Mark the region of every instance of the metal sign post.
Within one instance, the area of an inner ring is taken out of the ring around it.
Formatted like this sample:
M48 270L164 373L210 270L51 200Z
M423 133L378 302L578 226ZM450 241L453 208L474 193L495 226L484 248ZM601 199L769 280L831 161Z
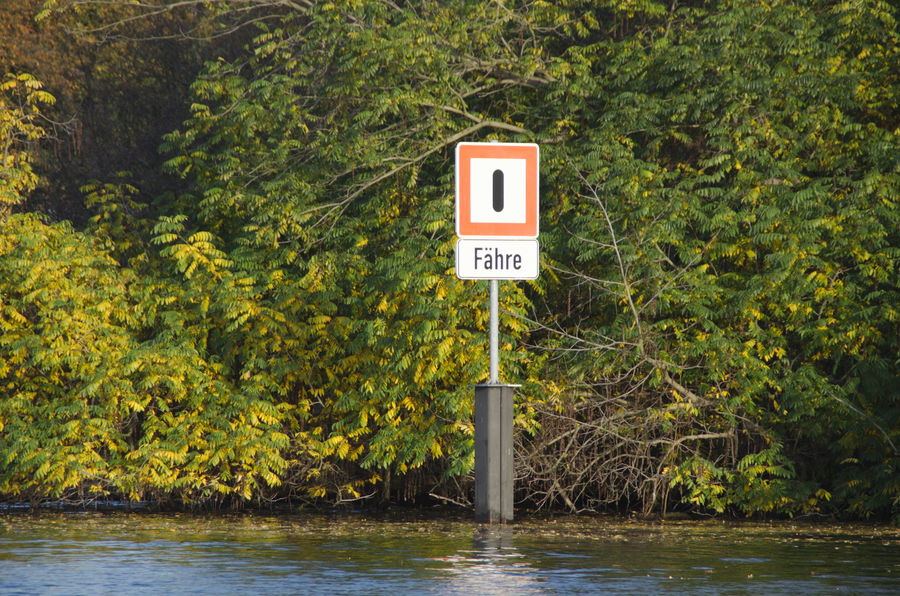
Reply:
M456 229L459 240L456 247L456 274L462 279L488 279L490 284L489 357L489 382L475 386L475 520L487 523L512 522L514 513L513 404L514 385L501 384L499 369L499 279L536 279L539 270L538 225L538 146L534 144L498 143L459 143L456 148Z
M490 302L489 307L490 311L489 332L489 356L490 360L489 379L489 384L499 384L499 317L498 313L499 295L499 281L495 279L490 279Z

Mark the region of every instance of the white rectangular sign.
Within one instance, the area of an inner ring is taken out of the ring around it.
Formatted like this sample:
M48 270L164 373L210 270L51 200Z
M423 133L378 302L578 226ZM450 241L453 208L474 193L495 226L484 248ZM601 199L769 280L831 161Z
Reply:
M459 279L504 279L508 280L537 279L539 271L539 247L537 239L515 240L491 239L459 239L456 245L456 274Z

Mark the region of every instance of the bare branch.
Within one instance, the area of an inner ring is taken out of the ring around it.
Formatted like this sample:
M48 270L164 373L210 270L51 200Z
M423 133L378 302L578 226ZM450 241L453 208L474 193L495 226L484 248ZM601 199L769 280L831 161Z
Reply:
M421 162L430 156L448 146L484 128L493 128L515 132L519 134L530 134L526 129L503 122L491 120L482 120L476 124L444 139L427 150L414 157L410 158L395 167L364 182L342 199L336 202L314 207L303 212L300 216L324 209L328 209L315 225L319 225L332 215L339 215L351 203L362 194L374 186L385 180L393 177L410 166Z

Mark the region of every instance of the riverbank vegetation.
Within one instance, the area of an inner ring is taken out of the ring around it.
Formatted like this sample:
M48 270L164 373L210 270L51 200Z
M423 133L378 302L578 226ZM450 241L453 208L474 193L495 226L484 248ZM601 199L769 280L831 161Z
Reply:
M888 2L579 0L525 1L252 0L221 2L27 0L0 11L0 112L0 496L7 500L123 498L199 506L442 500L465 504L472 495L472 386L487 376L487 284L459 281L454 274L453 148L458 141L536 142L541 146L541 277L501 286L502 379L516 383L517 499L523 506L583 511L693 512L900 517L900 410L898 258L900 254L900 83L897 8Z

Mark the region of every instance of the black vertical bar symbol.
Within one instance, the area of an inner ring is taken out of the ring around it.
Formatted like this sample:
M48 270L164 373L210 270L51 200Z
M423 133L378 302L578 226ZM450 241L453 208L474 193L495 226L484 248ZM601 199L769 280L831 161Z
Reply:
M492 204L495 212L501 212L504 207L504 174L502 170L498 169L493 172L493 187Z

